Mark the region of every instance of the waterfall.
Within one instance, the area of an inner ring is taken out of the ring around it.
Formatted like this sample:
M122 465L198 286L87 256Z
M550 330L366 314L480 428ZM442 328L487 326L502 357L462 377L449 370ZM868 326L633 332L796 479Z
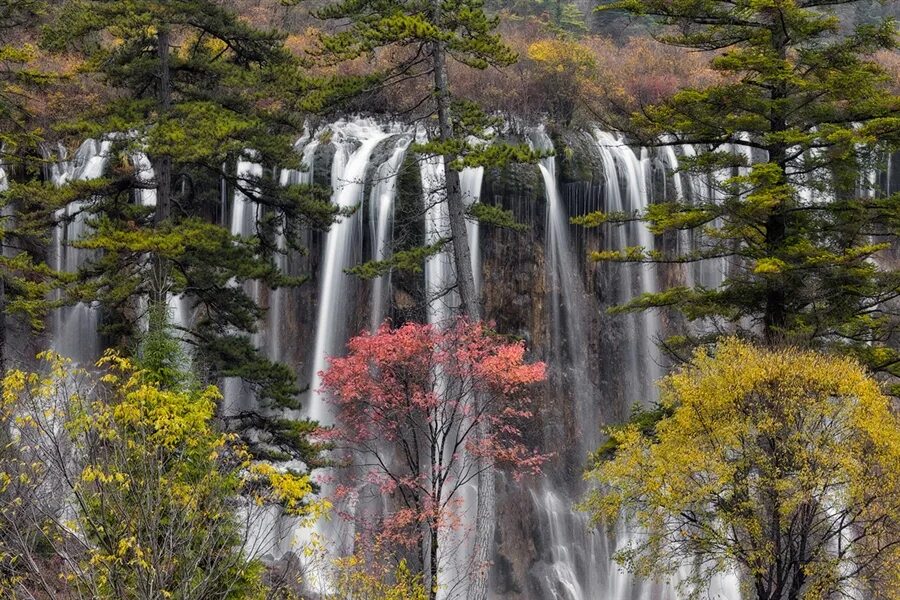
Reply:
M308 416L324 425L334 424L331 413L319 390L321 386L320 372L327 368L327 357L340 353L347 338L348 306L346 302L352 279L344 270L352 266L354 237L360 226L358 210L331 227L326 237L320 280L318 300L319 304L311 376L311 387L307 404ZM332 169L332 203L343 209L352 209L362 204L366 173L373 152L378 144L393 135L371 120L340 121L331 127L336 152Z
M722 169L711 174L685 173L675 174L675 180L680 182L685 179L690 190L684 194L687 202L721 203L726 195L723 187L726 181L734 175L747 175L750 171L750 167L754 162L753 148L749 144L749 139L742 134L735 143L726 145L723 151L731 153L742 157L747 165L738 167L735 172L730 169ZM698 285L710 289L720 287L724 282L729 270L728 260L723 257L714 257L688 264L688 286ZM687 234L689 246L683 250L694 252L707 251L711 248L702 246L694 229ZM682 145L681 149L684 157L693 158L698 155L698 148L690 145ZM669 161L674 170L678 168L678 160ZM717 227L721 225L721 220L717 219L712 224Z
M61 308L56 311L52 345L53 350L82 364L91 364L98 358L101 351L101 344L98 332L99 324L99 312L96 306L81 303ZM71 246L88 234L87 220L84 211L85 203L74 202L57 214L61 224L53 230L52 263L55 269L74 274L92 256L92 252ZM108 140L87 140L80 146L73 160L66 160L65 154L61 153L60 159L51 169L51 177L54 184L60 186L71 180L90 180L102 177L108 163L112 142Z
M230 229L232 235L248 236L253 234L256 223L256 212L257 208L251 199L240 188L234 191ZM254 162L247 157L242 157L237 161L236 176L241 186L246 186L249 179L262 177L263 173L262 165Z
M439 545L445 550L444 556L439 557L439 566L441 570L439 577L439 586L446 591L438 595L440 600L455 598L465 599L468 595L469 571L474 557L475 519L477 510L478 480L474 479L458 491L461 501L457 509L460 525L458 530L445 533ZM476 293L480 296L483 288L480 225L475 219L467 219L466 224L467 241L470 249L470 259L475 285ZM459 173L461 198L467 208L480 201L484 176L484 167L467 167ZM458 308L460 302L458 295L456 300ZM448 554L447 548L452 549Z
M137 152L132 155L132 161L136 180L139 184L149 186L145 189L141 188L136 190L136 199L139 205L149 207L155 207L157 200L157 191L155 185L155 173L152 163L147 155L142 152Z
M258 208L241 188L248 185L250 179L262 177L263 173L262 165L253 161L253 152L247 152L239 157L235 169L237 183L233 193L229 229L231 235L242 237L254 235L258 216L257 212ZM223 380L223 414L236 414L253 408L254 399L251 391L245 386L240 378L228 377ZM246 283L246 290L258 303L259 299L259 282ZM260 346L260 331L252 333L251 342L255 348ZM232 280L231 285L237 285Z
M463 202L468 208L480 201L484 174L484 167L471 167L463 169L460 173L460 185ZM471 263L475 282L476 293L480 296L482 288L482 267L480 233L480 225L476 220L470 219L466 222L468 243L470 248Z
M724 259L717 259L711 258L692 263L692 281L696 285L711 289L719 287L724 281L726 269ZM695 202L699 203L718 202L722 194L716 187L717 179L716 175L690 173L686 176L690 185L690 198ZM690 237L691 251L701 252L709 249L701 245L699 234L696 230L690 230ZM682 148L685 157L692 158L697 157L697 148L686 144Z
M680 172L680 163L674 147L669 140L664 140L667 144L661 147L662 161L666 168L666 176L671 177L674 190L674 197L666 200L684 203L688 201L685 190L684 173ZM686 230L680 230L676 232L677 237L676 250L677 254L682 256L690 254L692 249L690 232ZM694 283L692 264L688 262L683 272L683 284L688 287L692 287Z
M448 208L446 201L443 156L430 155L420 158L420 164L426 227L426 244L434 244L441 240L451 238ZM443 251L428 259L425 269L428 321L433 324L445 323L459 308L460 301L455 289L455 269L449 244ZM484 171L483 167L463 169L460 173L460 189L463 201L468 207L480 200ZM471 262L476 288L479 294L482 286L480 244L480 228L477 222L471 219L466 222L468 244L471 251ZM426 141L425 132L420 129L417 135L417 142L422 143Z
M230 231L232 235L242 237L252 237L256 232L260 207L240 188L252 185L252 181L263 177L263 166L253 160L255 156L253 152L237 160L236 171L236 178L237 182L233 197ZM246 284L249 294L260 304L261 285L257 280ZM258 349L261 345L261 335L258 330L251 335L252 345Z
M410 137L403 137L397 143L389 159L378 168L369 201L370 213L370 234L373 241L373 251L372 260L379 261L387 260L390 254L392 238L394 206L397 190L399 173L411 141ZM387 317L387 305L391 280L389 274L376 278L373 282L370 328L373 333Z
M334 425L334 417L321 391L320 373L327 368L327 359L342 352L350 333L349 328L355 307L353 293L355 289L353 276L344 273L361 255L363 220L361 216L367 177L375 150L384 141L403 133L398 128L384 127L372 120L358 119L351 121L340 121L329 126L331 141L335 149L331 173L332 203L341 209L352 212L333 224L326 235L319 271L318 303L316 319L310 390L305 401L306 416L324 425ZM293 531L286 535L282 549L307 548L313 539L324 541L328 549L326 559L340 556L352 549L354 534L353 523L339 523L340 517L328 523L318 521L312 530L294 523ZM332 592L326 573L327 567L317 560L308 565L311 584L325 594ZM304 163L311 163L317 142L313 142L304 149ZM296 176L298 181L312 182L312 175L311 171ZM349 505L346 509L351 514L362 508ZM388 161L395 160L402 163L402 156L394 154ZM329 482L322 485L326 494L332 488ZM387 168L375 168L376 173L388 173ZM387 200L393 206L393 198Z
M557 181L555 157L551 156L543 159L537 164L542 176L547 204L545 255L548 291L551 373L560 378L559 383L572 393L577 407L577 415L582 426L579 447L583 455L597 446L599 429L596 407L596 397L598 392L588 376L589 339L584 324L590 321L590 307L580 265L569 239L569 215L561 196ZM531 143L534 150L545 153L553 151L553 143L542 128L533 132Z
M590 379L589 350L590 344L585 324L590 322L590 304L584 283L578 257L572 247L569 234L569 212L562 199L557 180L555 157L549 156L540 160L538 167L542 177L547 205L546 219L545 262L550 343L548 356L550 388L571 396L577 419L578 450L575 454L580 459L597 446L600 423L598 399L599 392ZM579 483L564 491L553 480L566 477L564 461L559 457L547 467L561 472L547 474L531 493L532 501L539 516L548 558L541 570L542 585L548 598L563 600L581 600L589 597L590 590L599 590L601 582L598 567L602 564L596 542L598 536L590 531L586 516L573 511L572 506L582 491ZM564 415L558 411L551 411L550 422L544 424L545 440L566 441ZM549 154L555 149L544 127L530 132L529 142L533 150ZM556 449L560 454L570 450L561 445Z
M142 152L135 152L132 156L132 163L134 168L136 181L140 184L148 186L144 188L140 188L135 191L135 200L139 205L147 207L155 207L157 203L156 177L152 163L147 155ZM177 295L169 293L167 297L167 305L169 324L178 330L183 330L189 327L191 318L187 301L183 295ZM184 344L182 348L187 358L188 345ZM181 336L181 331L176 331L176 335Z
M81 303L57 309L54 318L55 323L52 344L54 350L81 363L92 363L101 353L101 342L98 334L99 312L95 305ZM78 201L59 211L57 217L61 224L53 231L51 254L53 267L64 272L75 273L93 256L93 252L73 247L74 243L82 239L88 232L85 213L86 203ZM50 168L50 178L54 185L61 186L70 181L95 179L103 176L109 162L113 141L111 136L101 141L88 139L80 146L73 159L68 159L64 148L60 146L58 159ZM137 182L148 185L146 189L136 189L135 201L143 206L152 207L156 205L155 175L151 161L143 152L134 152L131 157ZM186 328L190 320L186 303L182 296L169 295L168 299L170 315L173 325L179 328Z
M585 516L572 507L585 491L579 476L587 454L599 444L599 426L626 412L632 404L655 400L654 382L667 367L654 342L665 332L660 313L652 311L613 317L610 329L597 329L603 307L661 290L661 275L654 265L610 264L599 266L585 264L584 248L595 242L601 250L638 246L652 252L663 247L643 222L603 226L595 235L571 228L569 217L593 210L588 204L600 198L604 212L645 212L659 183L659 166L672 173L664 176L665 198L691 202L723 200L722 182L747 168L726 169L710 177L679 170L686 160L707 149L671 144L655 150L632 147L619 135L592 129L579 139L599 161L602 184L585 180L579 190L591 189L592 199L564 197L560 174L567 164L554 157L543 158L531 173L539 177L546 205L545 220L535 224L535 261L521 260L514 252L532 252L504 234L466 223L477 289L497 290L482 279L497 272L497 261L524 267L515 277L534 277L534 310L522 318L522 336L534 335L529 350L549 362L549 396L534 435L544 441L544 451L559 451L540 477L498 489L500 505L517 512L514 520L501 513L498 533L505 545L494 558L507 590L493 590L495 597L559 600L676 600L675 586L635 578L613 562L614 553L643 534L625 521L592 532ZM426 141L424 130L402 129L365 119L342 120L303 136L295 145L305 168L278 173L281 184L311 184L331 176L332 202L347 212L325 235L311 234L315 305L301 305L307 298L282 289L268 291L268 314L253 342L271 359L289 363L311 387L304 400L304 416L333 425L332 412L318 391L327 356L340 354L354 326L375 328L390 314L395 292L425 292L428 323L444 324L460 309L450 248L428 259L416 290L400 289L390 273L363 285L344 271L362 259L387 260L401 232L395 218L402 168L414 140ZM461 491L460 531L441 533L441 599L466 598L464 580L471 563L470 533L474 528L476 490L474 483ZM98 310L85 304L56 310L54 348L83 362L99 354ZM450 237L441 156L419 156L422 190L420 222L427 244ZM52 265L63 270L76 271L91 254L70 245L87 233L82 204L73 203L61 216L69 218L53 233ZM56 184L102 176L109 158L110 141L87 141L70 160L63 157L49 168ZM280 519L274 512L255 524L254 548L269 548L274 559L310 540L293 519ZM238 236L255 234L258 207L239 189L228 199L223 187L222 225ZM459 172L464 203L506 201L505 197L488 197L489 190L504 185L493 169L471 168ZM684 283L716 287L729 275L726 259L710 259L684 266ZM352 547L352 524L319 524L315 531L336 556ZM739 600L737 576L718 577L703 597L725 600ZM228 403L256 401L236 378L224 381ZM132 155L137 180L150 183L155 178L150 160L139 151ZM264 172L249 153L237 165L237 176L251 180ZM534 150L553 150L553 144L543 127L526 133ZM169 298L176 324L187 326L191 319L182 297ZM390 504L375 499L347 509L375 517ZM284 233L279 231L277 265L285 273L292 269ZM752 161L754 150L741 138L723 149ZM155 189L137 190L134 201L150 208L156 204ZM677 239L680 252L699 250L698 241L684 231ZM609 341L610 351L597 362L598 337ZM861 190L868 190L881 181L868 174L861 178ZM501 318L505 316L501 297L486 303ZM266 289L247 289L261 302L266 301ZM514 568L504 566L501 558L522 561ZM308 346L303 358L289 349ZM0 165L0 191L5 187L5 173ZM510 537L500 527L517 527ZM894 185L889 175L880 187ZM691 575L687 565L679 578Z
M285 337L288 333L282 325L285 308L285 303L289 297L288 290L279 288L270 291L266 325L264 333L265 337L264 349L268 358L273 361L286 362L288 358L284 357ZM280 185L309 185L313 183L315 153L319 146L319 142L311 137L308 129L295 145L295 149L301 156L301 166L299 170L282 170L279 176ZM289 274L290 269L289 258L295 254L288 246L284 231L279 231L276 240L278 251L275 257L276 265L281 273Z
M443 600L466 597L468 576L474 551L474 535L477 500L477 485L474 479L457 492L461 500L455 516L459 524L455 531L440 531L438 547L442 550L438 557L439 569L439 597ZM456 276L450 245L427 260L425 267L426 312L429 324L440 326L446 324L460 309L460 298L455 290ZM425 214L426 244L432 244L451 238L448 206L446 200L444 162L442 156L431 155L420 157L420 168ZM466 168L460 172L460 189L463 201L468 207L480 199L484 168ZM481 289L481 261L479 249L479 224L470 220L466 223L468 244L471 250L471 263L477 291ZM424 143L428 138L421 127L417 133L417 142ZM447 548L456 550L448 553Z
M649 149L641 148L638 155L622 138L609 133L597 130L594 134L603 163L605 174L604 188L608 212L643 213L649 205L652 182L652 161ZM658 312L653 310L622 318L630 319L625 341L632 349L629 361L625 363L625 386L636 386L626 395L627 401L645 404L655 399L654 382L664 375L664 364L656 343L661 336L662 326ZM608 565L603 584L591 583L590 590L605 590L604 598L615 600L675 600L677 595L674 583L666 584L640 580L613 564ZM625 294L620 294L616 301L623 302L640 295L660 291L654 264L626 266L622 271L626 285ZM612 239L612 244L621 246L640 246L646 253L656 249L655 237L644 222L637 222L625 226L625 231ZM616 551L637 541L643 533L622 519L615 527L613 535L604 535L604 548L601 554L610 562ZM728 578L717 578L709 592L711 598L739 599L737 583ZM677 157L670 146L663 153L664 162L674 170L678 167ZM685 189L677 173L673 182L676 194L684 200ZM683 568L678 579L685 580L690 574L689 568ZM595 597L589 594L573 597L579 600ZM715 192L714 185L709 185L706 190Z
M419 157L425 214L426 244L431 245L451 237L448 210L444 191L445 183L443 157L435 155ZM452 257L449 249L446 245L441 252L428 258L425 265L425 286L427 297L427 315L429 324L445 323L450 316L453 306L451 298L453 283L453 272ZM417 135L417 143L424 143L426 139L424 131L420 130Z
M649 158L644 149L640 159L623 140L608 132L594 130L594 136L603 164L605 178L604 185L607 212L641 213L645 211L649 202L648 185ZM622 316L628 323L626 335L631 347L622 369L628 375L626 405L645 404L654 400L656 395L654 383L663 373L662 359L656 345L662 327L657 310ZM658 292L655 266L651 264L626 264L620 266L625 285L621 287L615 299L616 303L624 303L645 293ZM611 233L611 246L615 249L638 246L648 253L656 248L654 237L644 222L632 222Z

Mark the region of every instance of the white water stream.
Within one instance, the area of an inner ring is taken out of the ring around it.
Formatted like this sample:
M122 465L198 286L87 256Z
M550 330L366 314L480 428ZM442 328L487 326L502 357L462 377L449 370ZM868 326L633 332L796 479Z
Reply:
M352 266L354 239L361 226L361 217L358 209L354 214L333 225L327 234L319 282L318 313L310 379L311 385L307 403L308 417L325 425L333 424L333 418L325 400L319 392L321 381L319 373L327 367L327 357L339 354L348 336L345 314L341 306L346 300L352 277L343 271ZM332 202L343 210L362 206L365 178L372 154L378 144L393 134L373 121L340 121L331 127L336 152L332 169Z
M52 347L56 352L74 359L81 364L91 364L100 356L101 342L98 335L99 313L98 307L82 303L56 310ZM91 251L77 248L72 245L82 239L88 231L85 213L81 211L86 205L75 201L57 215L66 219L53 233L52 252L54 269L74 274L91 256ZM52 182L59 186L74 180L90 180L102 177L110 158L111 141L88 140L82 144L71 161L62 154L61 159L51 170Z

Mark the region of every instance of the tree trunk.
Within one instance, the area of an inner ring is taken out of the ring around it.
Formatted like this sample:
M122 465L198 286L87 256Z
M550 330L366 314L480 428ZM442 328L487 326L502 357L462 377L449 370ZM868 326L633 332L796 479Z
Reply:
M784 341L787 323L787 300L784 283L780 278L769 278L766 289L766 301L764 319L764 338L769 345L778 345ZM774 257L783 246L787 238L787 207L782 203L767 217L765 241L767 256ZM785 132L788 128L784 110L779 103L789 96L786 84L781 83L773 88L770 95L772 109L769 116L770 128L773 133ZM786 59L789 37L784 28L783 20L777 19L772 23L771 32L772 46L781 59ZM781 179L773 185L782 185L786 183L787 163L787 150L781 142L777 142L768 149L770 161L778 165L782 172Z
M172 172L171 157L167 155L155 156L154 165L157 195L154 219L154 223L157 228L171 217ZM171 108L171 80L169 46L169 29L162 25L157 32L157 51L159 66L158 77L158 91L159 113L160 119L164 119ZM168 290L169 266L163 258L155 256L152 262L150 304L164 305L168 302L166 296Z
M437 595L438 573L439 569L438 558L438 549L439 545L438 532L438 526L437 522L433 522L430 527L430 556L429 560L430 580L430 586L428 592L428 596L429 600L436 600Z
M764 320L764 336L768 345L778 345L784 338L784 329L787 324L786 311L786 297L783 282L769 279L766 290L766 302ZM778 208L779 212L768 217L766 224L766 240L767 254L771 256L778 250L785 240L786 232L786 224L784 214Z
M448 208L457 286L464 314L469 320L476 321L481 319L481 304L477 293L471 261L471 250L468 243L465 210L461 191L459 173L450 166L457 157L453 155L444 155L444 170L446 186L446 199ZM439 140L446 141L452 139L454 135L451 108L451 101L447 71L446 48L442 42L435 42L432 53L439 124ZM438 0L436 10L440 11L440 1Z
M481 303L476 289L466 226L465 213L460 185L459 173L450 167L457 156L444 156L444 167L447 199L458 293L460 297L464 316L474 322L482 319ZM487 596L488 569L494 536L496 517L495 477L491 466L484 464L484 459L478 458L476 525L472 576L467 599L472 600L485 600ZM441 141L451 140L454 136L451 108L446 45L442 42L433 42L432 47L432 59L435 83L435 91ZM432 0L432 16L435 23L443 21L441 0ZM484 420L478 425L476 434L482 440L490 434L489 425ZM474 402L483 402L483 398L476 398Z
M170 35L167 27L160 27L157 36L157 49L159 65L158 80L158 91L159 113L160 119L166 118L171 108L171 80L169 46ZM155 215L155 221L157 225L169 219L171 215L171 157L165 155L157 156L155 167L157 183L157 205Z

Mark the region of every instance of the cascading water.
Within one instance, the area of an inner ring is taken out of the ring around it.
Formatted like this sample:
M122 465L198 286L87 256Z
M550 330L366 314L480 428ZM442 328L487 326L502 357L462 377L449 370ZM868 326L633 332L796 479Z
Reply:
M101 350L98 331L99 315L97 308L88 304L80 303L75 305L61 308L56 311L52 346L55 351L82 364L91 364L98 358ZM74 274L90 257L92 252L72 246L87 234L86 218L83 211L84 203L74 202L57 214L61 224L53 231L53 261L55 269ZM72 161L66 160L63 153L60 160L51 170L51 177L54 184L60 186L71 180L90 180L102 177L108 163L112 142L108 140L88 140L81 145Z
M247 236L252 234L256 223L256 207L251 199L240 189L235 189L233 200L230 231L234 235ZM241 186L246 186L251 178L260 178L263 174L262 165L251 161L246 156L237 161L236 176Z
M157 192L155 186L155 174L152 163L147 155L142 152L135 152L132 157L135 178L140 185L145 186L137 190L136 195L136 200L140 205L150 207L155 207L157 200Z
M451 238L448 208L446 202L443 158L439 156L427 156L420 159L421 178L423 187L426 227L426 244L432 244ZM426 262L425 275L427 295L427 309L429 324L443 324L459 307L459 299L455 289L455 270L449 245L443 251L432 257ZM484 167L463 169L460 173L460 189L463 201L468 207L479 201L484 174ZM481 288L480 230L477 221L467 220L467 237L471 252L471 263L477 291ZM420 143L426 141L424 130L419 130L416 140Z
M602 131L595 131L606 173L606 189L610 212L621 210L629 214L643 213L649 205L652 173L650 152L642 147L640 157L620 138ZM641 396L627 395L643 405L655 399L655 391L650 386L664 374L663 361L656 344L663 328L657 311L644 311L627 341L636 349L635 362L628 365L637 371L626 377L626 381L641 381ZM610 566L605 583L599 589L606 589L606 597L618 600L675 600L678 596L676 582L690 578L690 567L683 567L675 581L665 584L637 579L614 566ZM605 537L605 556L611 558L617 550L635 543L643 534L622 519L617 525L614 538ZM628 277L632 285L632 296L658 292L656 267L649 265L638 265L639 271L636 278ZM707 593L709 597L724 600L736 600L740 598L739 586L734 576L716 576ZM655 250L655 238L644 222L633 223L626 235L625 246L641 246L646 253ZM665 163L677 170L677 159L669 146L669 151L663 154ZM725 175L718 175L717 183L708 185L706 192L721 194L719 186ZM675 181L676 195L684 195L684 187L676 173ZM724 274L722 263L713 266ZM624 189L610 189L611 184L617 188L624 183ZM618 170L622 177L616 175Z
M646 210L648 203L646 153L641 160L623 140L607 132L595 130L594 134L603 165L605 178L604 189L607 205L606 212L640 213ZM628 320L628 330L626 336L631 346L630 355L623 365L623 370L629 377L626 386L627 405L651 402L655 397L654 383L663 373L662 360L656 345L661 329L659 317L655 310L622 317ZM658 291L655 268L652 264L621 265L621 272L626 283L615 299L616 303L623 303L643 294ZM643 221L626 225L623 231L615 231L611 237L611 246L617 249L636 246L642 247L645 253L655 250L655 242L652 234Z
M463 201L468 208L480 201L484 174L484 167L471 167L463 169L460 173L460 186ZM476 293L481 294L482 284L482 267L480 233L480 226L477 220L469 219L466 224L467 228L467 235L470 249L472 269L476 288Z
M326 237L320 280L318 300L319 304L314 349L310 377L311 385L307 405L308 417L324 425L334 424L324 398L318 391L321 386L320 372L327 368L327 357L340 353L348 336L346 315L339 305L347 296L352 278L343 271L351 266L355 236L361 226L358 211L332 226ZM351 209L362 204L366 174L372 154L379 143L393 135L372 120L340 121L331 128L336 151L332 171L333 204L342 209Z
M421 176L425 214L426 244L431 245L451 238L448 210L444 193L445 182L442 156L425 156L420 158ZM453 283L453 271L451 254L446 246L442 251L429 258L425 265L425 282L427 298L427 315L429 324L442 324L450 317L453 306L451 298ZM417 135L417 143L424 143L426 139L424 131L420 130Z
M264 333L266 338L265 347L266 356L273 361L288 362L283 351L290 341L285 339L287 333L283 323L284 313L288 295L286 290L279 288L270 292L266 326ZM295 145L295 149L301 154L301 168L297 170L283 170L279 176L279 181L282 186L290 185L309 185L313 183L315 153L319 146L319 142L306 132ZM277 246L280 252L276 256L276 265L281 273L290 274L290 257L295 255L288 247L283 231L278 231Z
M666 182L670 176L675 196L667 199L682 202L687 202L685 184L683 180L685 175L680 170L680 163L673 144L661 146L661 158L666 170ZM677 243L675 249L678 255L685 256L691 253L691 233L686 230L679 230L677 234ZM688 287L693 287L694 281L692 265L688 263L682 270L683 284Z
M249 179L261 177L263 173L263 169L261 165L252 161L250 156L242 155L237 162L235 173L239 185L232 195L231 215L229 226L230 233L234 236L248 236L253 234L256 225L257 213L257 208L255 204L240 188L247 185ZM223 381L223 413L228 414L236 414L248 409L252 409L253 395L243 384L239 378L229 377ZM259 346L260 332L255 332L252 337L253 346ZM249 290L253 297L258 299L258 291L256 282L248 285L254 286L254 290Z
M460 503L454 508L459 525L455 531L442 531L439 535L439 549L438 562L440 571L438 585L441 600L452 598L465 598L467 591L467 574L470 568L474 549L472 545L477 496L477 487L474 479L457 492ZM429 258L425 266L426 310L429 324L444 326L459 311L460 299L455 289L456 275L449 244L439 253ZM425 216L426 244L434 244L451 238L446 192L443 156L425 156L419 158ZM460 172L460 190L463 202L468 206L480 200L484 168L466 168ZM467 223L467 241L471 250L471 264L477 291L481 289L481 261L479 249L479 225L470 219ZM417 133L417 142L422 143L428 139L421 128Z
M578 260L569 240L569 215L558 188L555 157L549 156L537 163L543 180L547 206L545 253L549 315L550 346L548 358L551 387L564 390L573 398L579 423L577 456L584 456L597 446L599 429L598 391L587 375L589 371L589 342L585 325L589 320L590 307ZM541 575L548 597L561 600L580 600L588 597L589 590L601 588L600 571L593 566L601 563L597 546L597 536L592 534L585 515L575 513L571 508L581 491L578 484L570 490L563 490L548 477L530 493L547 540L548 566ZM546 155L554 152L553 143L542 127L530 133L530 142L533 149ZM545 440L564 440L563 415L554 413L554 417L544 424ZM561 447L553 449L558 452L567 450Z
M131 156L137 182L145 187L139 188L136 192L135 199L138 204L147 207L155 207L157 203L156 177L152 163L147 155L142 152L136 152ZM184 330L189 326L190 318L188 304L183 295L168 294L167 299L169 318L172 326L179 330Z
M394 202L396 197L399 173L411 141L410 137L404 136L396 145L389 159L378 168L369 201L370 211L370 234L373 241L373 261L383 261L389 257L393 225ZM391 280L389 274L376 278L373 282L371 315L370 316L370 330L375 331L381 324L387 315L386 307Z
M753 150L746 136L740 136L737 141L722 148L720 152L729 152L743 158L745 165L737 168L736 173L729 169L723 169L711 174L706 173L702 174L687 172L676 173L674 177L678 184L685 188L685 199L690 202L721 203L726 195L723 187L726 181L734 175L747 175L754 161ZM711 289L721 286L728 274L729 266L727 259L723 257L713 257L691 263L689 267L687 285L698 285ZM710 248L701 246L694 229L688 233L688 246L683 249L687 252L702 253L709 252ZM698 148L684 144L681 148L684 157L692 159L698 155ZM678 159L669 162L673 169L678 169ZM721 225L718 220L712 224Z
M330 138L335 150L331 174L332 202L336 207L353 212L333 224L326 235L319 273L319 287L314 349L311 358L310 389L305 402L305 416L324 425L334 425L334 420L326 399L320 392L321 380L319 374L327 368L327 358L341 353L350 333L352 306L353 277L345 272L361 255L363 221L361 216L366 180L376 148L383 142L404 132L397 129L385 127L371 120L359 119L351 121L339 121L329 127ZM336 519L328 523L317 521L311 531L303 526L297 531L297 523L279 545L282 550L307 547L313 538L324 541L329 548L328 557L339 556L352 550L354 532L352 523ZM330 593L331 587L320 560L309 565L311 586L323 593ZM304 151L304 163L310 162L316 149L308 146ZM312 182L312 172L298 176L303 181ZM347 506L346 510L352 514L357 507ZM329 485L323 485L327 493Z
M550 354L550 369L559 376L563 385L573 393L579 419L586 430L581 431L580 448L584 454L597 446L599 429L595 404L598 391L585 375L589 368L589 342L584 323L588 322L590 308L578 258L574 252L569 239L569 216L558 187L555 156L548 156L538 163L544 184L547 206L545 257L548 279L549 326L551 343ZM544 153L552 153L553 143L542 128L533 133L532 145L535 150Z

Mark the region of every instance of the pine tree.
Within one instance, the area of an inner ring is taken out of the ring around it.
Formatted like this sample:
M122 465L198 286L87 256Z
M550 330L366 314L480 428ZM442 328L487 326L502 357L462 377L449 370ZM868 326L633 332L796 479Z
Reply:
M44 36L48 48L82 53L85 74L104 86L109 100L59 127L79 139L113 137L114 148L109 170L84 199L92 233L76 244L98 252L80 272L74 296L83 301L99 300L105 311L104 330L124 345L134 338L143 315L138 308L166 304L170 296L183 295L195 306L195 320L183 333L209 378L239 377L252 386L262 408L298 408L295 378L289 367L268 361L252 343L251 336L264 312L244 286L252 282L272 288L297 285L303 280L280 273L275 260L278 252L301 251L304 228L327 228L336 216L327 191L313 186L279 185L276 168L301 168L293 144L303 127L303 114L312 86L284 45L282 33L257 30L214 0L74 0L65 4ZM259 456L300 458L310 464L314 449L307 439L314 423L263 416L264 409L235 416L240 429L263 434L254 448ZM222 221L223 188L228 192L239 190L259 214L255 232L235 236ZM234 168L239 158L263 165L263 175L249 175ZM154 169L142 172L137 156L145 155ZM138 202L150 191L156 202Z
M656 145L695 144L698 156L682 158L682 167L689 173L714 180L721 171L714 198L684 198L653 205L643 214L593 214L579 220L588 226L642 220L657 234L690 230L699 242L697 248L674 255L638 248L594 253L597 260L666 264L726 258L730 270L720 288L676 287L634 299L624 310L674 307L691 320L709 319L748 335L760 335L773 345L785 342L839 345L857 351L872 367L900 373L900 354L885 347L897 324L894 306L900 290L900 279L887 256L895 240L900 196L885 197L865 181L864 173L878 166L900 138L900 98L890 92L885 75L871 57L877 50L897 48L896 24L889 19L847 30L828 10L836 4L853 4L853 0L737 0L623 0L602 3L600 10L622 11L654 21L661 42L713 53L712 66L721 76L721 83L701 89L683 89L669 101L636 114L632 126L640 142ZM751 151L755 160L751 166L744 152L731 152L732 144ZM694 340L678 337L671 339L671 347Z
M468 214L462 198L459 183L459 172L465 167L502 165L512 161L527 161L534 158L526 147L496 142L494 131L502 125L501 121L485 114L476 104L452 94L449 71L451 60L475 69L508 66L517 60L515 53L504 44L495 30L500 21L484 13L482 0L390 0L382 2L361 2L354 0L340 0L327 5L316 13L318 18L350 23L335 34L322 35L319 56L326 61L338 62L391 53L383 69L373 75L370 85L389 86L413 82L421 84L411 95L408 105L397 108L397 114L423 116L433 119L435 132L428 143L418 144L413 149L421 154L443 157L454 261L457 266L457 287L466 315L477 320L482 314L470 265L470 251L465 232L466 218L477 218L504 226L508 225L508 216L489 207L477 206ZM381 265L380 272L391 265ZM432 254L441 248L431 248Z
M40 0L0 0L0 210L3 214L0 218L0 373L7 369L6 314L24 316L33 331L41 331L52 303L48 300L50 290L60 282L60 277L43 262L46 233L53 220L53 205L45 195L20 193L22 189L40 178L41 166L40 146L42 138L33 110L33 101L55 78L53 74L37 66L39 53L33 42L34 26L43 14L44 2Z

